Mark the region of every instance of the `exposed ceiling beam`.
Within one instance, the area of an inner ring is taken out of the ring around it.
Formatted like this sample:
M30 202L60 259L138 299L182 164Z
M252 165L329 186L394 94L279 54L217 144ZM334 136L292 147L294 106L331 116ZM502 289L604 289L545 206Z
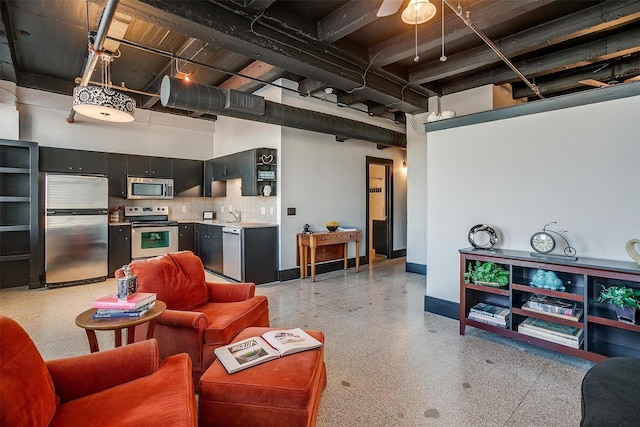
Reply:
M244 9L249 13L258 14L264 11L276 1L274 0L233 0L231 1Z
M494 41L504 55L508 57L514 57L561 43L597 32L609 30L618 26L632 22L640 21L640 1L628 1L626 2L603 3L588 9L557 19L548 25L540 26ZM502 61L487 45L483 45L461 53L448 56L447 61L443 63L440 59L411 68L409 81L422 84L445 78L453 72L460 73L471 72Z
M17 79L16 68L15 49L13 41L13 30L10 20L7 2L6 0L0 0L0 15L2 19L0 21L0 79L16 83Z
M345 37L377 19L376 13L380 6L379 2L367 0L352 0L323 19L318 22L318 40L324 43L333 43L338 40Z
M568 70L640 52L640 47L637 42L640 38L640 27L614 35L610 37L597 40L574 47L562 50L527 61L513 61L517 68L525 75L532 78L541 75ZM448 83L443 83L443 94L448 94L489 84L499 84L517 81L514 72L506 67L502 68L471 76L465 79L457 79Z
M588 70L584 70L580 73L573 73L563 76L536 82L539 89L544 93L555 93L564 92L583 85L586 90L589 86L578 84L580 80L592 79L607 83L611 80L612 68L613 65L614 79L621 83L628 78L638 75L640 68L640 54L633 56L615 60L603 67L594 71ZM522 87L518 85L514 85L512 89L512 95L514 99L528 97L533 95L531 90L527 87Z
M298 83L298 90L302 95L307 96L319 90L322 90L329 86L325 82L312 79L304 79Z
M36 89L48 92L70 95L76 85L74 81L69 81L65 79L61 79L43 75L25 72L20 72L18 78L17 84L22 87Z
M251 20L207 2L173 1L165 0L122 0L120 7L123 12L143 21L156 23L169 29L207 42L215 40L217 45L246 56L272 64L277 67L318 80L324 80L331 86L345 91L361 88L365 97L383 104L392 104L406 112L428 111L427 99L433 92L420 87L407 87L407 82L389 74L378 70L369 70L368 64L339 53L338 49L326 47L322 48L311 46L306 41L282 32L261 20Z
M539 8L548 7L555 0L526 1L528 2L505 0L482 0L463 10L470 12L470 19L481 29L485 29L503 22L515 19ZM415 54L415 35L413 31L408 31L399 36L384 42L370 49L369 55L373 60L373 66L382 67L407 58L412 58ZM452 13L445 17L446 31L445 40L447 44L454 44L458 42L476 39L480 45L482 42L464 22ZM441 32L440 19L418 29L419 50L425 52L433 49L439 51L441 44Z

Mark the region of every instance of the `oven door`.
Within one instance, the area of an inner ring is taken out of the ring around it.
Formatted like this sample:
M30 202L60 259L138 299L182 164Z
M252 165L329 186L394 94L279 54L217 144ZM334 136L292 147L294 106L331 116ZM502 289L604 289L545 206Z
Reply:
M131 233L131 249L132 259L147 258L162 255L166 253L178 251L178 226L133 226Z

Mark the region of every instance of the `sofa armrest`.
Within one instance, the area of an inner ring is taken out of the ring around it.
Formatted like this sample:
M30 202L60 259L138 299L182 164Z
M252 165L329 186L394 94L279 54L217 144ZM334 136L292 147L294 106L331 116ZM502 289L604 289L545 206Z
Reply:
M121 347L89 354L48 361L45 362L53 381L56 394L61 398L61 403L92 394L151 374L158 369L159 363L158 345L155 338Z
M209 296L209 302L219 303L244 301L252 298L255 294L255 283L216 283L206 282Z
M204 313L198 312L166 309L156 320L156 323L174 327L198 330L201 332L205 330L209 325L209 321L207 317Z

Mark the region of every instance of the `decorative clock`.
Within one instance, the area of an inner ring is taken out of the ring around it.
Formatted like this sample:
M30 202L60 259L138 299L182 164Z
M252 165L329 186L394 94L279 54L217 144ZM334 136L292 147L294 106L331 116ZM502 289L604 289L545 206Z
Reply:
M551 254L556 247L557 242L555 237L558 237L562 239L566 245L563 252L566 257L576 257L576 250L569 243L564 234L568 231L564 230L560 231L555 231L548 228L551 224L556 224L556 221L552 221L544 226L542 230L533 234L530 239L530 244L533 250L540 254L546 255Z

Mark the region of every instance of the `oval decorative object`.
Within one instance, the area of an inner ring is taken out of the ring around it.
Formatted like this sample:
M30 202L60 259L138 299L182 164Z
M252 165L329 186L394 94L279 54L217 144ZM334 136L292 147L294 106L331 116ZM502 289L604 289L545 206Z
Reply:
M494 229L486 224L478 224L471 228L468 235L468 239L470 243L474 248L479 249L490 249L497 243L498 239L497 234ZM484 235L488 236L488 240L484 243L479 242L478 235Z
M626 249L628 253L634 261L640 265L640 254L635 248L636 244L640 246L640 239L630 239L626 244Z

